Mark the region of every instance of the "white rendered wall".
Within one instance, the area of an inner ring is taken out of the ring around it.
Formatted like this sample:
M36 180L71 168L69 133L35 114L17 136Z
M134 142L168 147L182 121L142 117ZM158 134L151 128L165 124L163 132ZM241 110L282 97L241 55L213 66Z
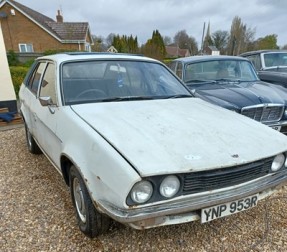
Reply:
M3 101L9 101L16 100L16 97L12 81L7 59L5 46L2 31L1 24L1 20L0 22L0 102Z

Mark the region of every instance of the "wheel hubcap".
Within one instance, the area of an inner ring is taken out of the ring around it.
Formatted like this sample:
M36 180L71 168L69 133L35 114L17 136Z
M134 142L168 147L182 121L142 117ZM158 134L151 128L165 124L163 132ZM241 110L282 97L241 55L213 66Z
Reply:
M76 177L73 182L73 192L76 208L78 214L80 218L83 223L86 223L86 212L84 199L82 189L79 181Z

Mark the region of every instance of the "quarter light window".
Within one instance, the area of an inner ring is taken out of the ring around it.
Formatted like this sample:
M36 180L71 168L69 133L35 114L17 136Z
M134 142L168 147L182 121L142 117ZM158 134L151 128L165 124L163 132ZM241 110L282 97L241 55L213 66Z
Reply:
M49 96L51 99L53 104L57 104L56 93L56 87L55 73L55 69L54 65L49 63L44 74L41 84L40 97L42 97Z

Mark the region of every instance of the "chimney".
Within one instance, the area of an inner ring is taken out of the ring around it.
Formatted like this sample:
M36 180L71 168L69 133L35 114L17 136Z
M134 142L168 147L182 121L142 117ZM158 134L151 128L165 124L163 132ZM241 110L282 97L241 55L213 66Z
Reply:
M60 12L60 10L58 10L58 15L57 13L56 19L58 23L63 23L63 17Z

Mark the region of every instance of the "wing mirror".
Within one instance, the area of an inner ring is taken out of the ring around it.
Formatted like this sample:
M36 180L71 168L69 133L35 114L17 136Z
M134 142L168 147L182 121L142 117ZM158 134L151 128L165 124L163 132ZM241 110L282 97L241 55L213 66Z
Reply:
M42 96L44 97L39 97L39 100L42 106L46 106L53 105L53 102L50 96Z
M51 105L56 105L53 102L51 97L49 96L42 96L44 97L39 97L40 104L45 107L48 106L50 113L53 114L55 113L55 107Z

